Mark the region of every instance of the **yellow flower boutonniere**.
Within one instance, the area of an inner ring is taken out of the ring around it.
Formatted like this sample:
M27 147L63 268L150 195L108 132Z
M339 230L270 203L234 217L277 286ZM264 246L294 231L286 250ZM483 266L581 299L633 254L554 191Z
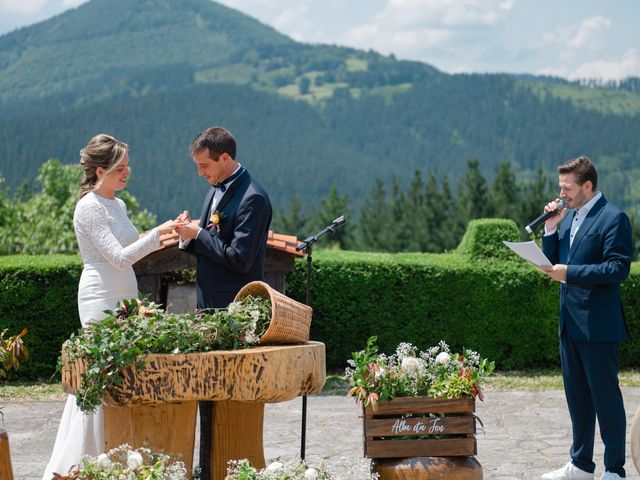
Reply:
M209 220L210 223L207 226L207 228L211 228L213 226L215 227L217 231L220 231L220 225L224 217L224 213L220 211L217 210L212 213Z

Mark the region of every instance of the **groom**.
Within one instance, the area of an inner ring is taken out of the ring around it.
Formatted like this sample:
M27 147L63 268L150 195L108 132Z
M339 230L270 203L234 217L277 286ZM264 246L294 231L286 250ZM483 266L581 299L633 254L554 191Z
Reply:
M218 127L213 127L201 132L192 142L189 151L199 173L211 186L206 196L198 225L193 224L188 211L183 212L176 220L188 223L176 229L180 236L180 248L196 256L196 288L198 309L227 307L241 288L250 281L264 280L264 261L267 237L272 216L272 209L267 193L236 160L236 140L228 130ZM210 467L212 402L200 402L201 433L200 463L202 480L210 479Z

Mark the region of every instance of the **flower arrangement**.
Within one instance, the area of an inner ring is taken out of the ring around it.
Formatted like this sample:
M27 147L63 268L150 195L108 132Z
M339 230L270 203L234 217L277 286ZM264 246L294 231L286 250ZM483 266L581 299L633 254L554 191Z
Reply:
M311 467L304 461L290 461L286 462L274 461L265 468L260 470L254 468L246 458L242 460L229 462L227 473L225 480L332 480L331 474L326 471L322 461L318 467ZM376 475L369 478L373 479L378 478Z
M393 355L378 354L377 337L369 337L365 350L354 352L345 373L352 387L347 394L366 406L371 404L374 408L379 400L390 400L396 397L426 396L440 398L476 397L483 401L481 386L495 368L495 363L482 358L478 353L467 349L461 354L451 352L449 347L444 341L424 351L418 351L411 343L401 343Z
M221 231L220 230L221 223L225 216L223 211L216 210L216 211L212 213L209 219L209 223L206 228L210 228L213 226L215 227L217 231Z
M119 385L123 383L122 370L133 365L138 369L144 369L144 354L153 353L157 354L200 352L246 348L254 346L267 329L271 318L271 305L268 299L250 296L240 301L231 303L227 309L205 310L181 314L167 313L154 303L133 298L122 302L121 306L113 312L109 311L108 316L71 336L64 347L68 361L72 363L80 358L88 361L88 367L82 378L82 384L76 393L76 403L83 412L92 412L100 404L110 387Z
M176 460L171 456L161 453L155 453L144 447L133 450L129 444L124 444L96 457L88 456L84 457L81 464L73 467L67 475L54 474L53 480L110 480L114 479L123 480L187 480L188 476L184 463Z

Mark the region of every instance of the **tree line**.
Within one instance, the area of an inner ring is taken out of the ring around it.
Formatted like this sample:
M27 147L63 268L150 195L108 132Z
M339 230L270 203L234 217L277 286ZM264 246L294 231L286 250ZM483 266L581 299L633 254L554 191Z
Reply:
M505 218L514 220L523 232L523 239L528 238L523 227L541 213L545 204L558 195L556 183L540 168L534 178L519 181L509 162L499 163L492 183L488 182L480 170L480 161L471 158L456 185L452 185L447 175L440 176L433 170L426 172L415 170L410 182L403 188L399 177L393 177L386 183L378 178L359 209L352 208L348 195L332 186L316 208L303 205L299 197L293 196L286 209L276 210L271 229L279 233L295 235L301 240L320 231L342 214L348 219L346 224L317 247L380 252L443 252L456 249L470 220L478 218ZM73 212L77 201L81 169L79 165L64 165L56 160L50 160L41 165L36 180L37 190L25 186L12 190L5 186L3 177L0 172L0 255L71 253L78 252L73 227ZM138 200L127 190L118 193L127 205L130 217L140 232L157 225L156 215L140 207ZM628 212L634 228L635 254L640 250L640 216L633 210Z
M385 252L442 252L454 249L458 244L470 219L496 217L513 219L518 225L524 225L541 213L544 205L556 195L556 188L543 171L539 170L535 179L519 182L509 162L500 163L492 183L488 182L480 171L480 162L474 158L467 162L466 170L454 186L447 175L440 176L433 170L426 172L415 170L412 179L406 187L402 187L398 177L394 177L386 184L380 179L375 180L373 187L359 210L351 208L348 195L339 193L336 187L332 187L317 209L304 208L297 196L292 199L288 209L276 212L273 224L273 230L295 234L301 239L327 225L342 213L348 217L347 225L335 234L332 242L343 249Z

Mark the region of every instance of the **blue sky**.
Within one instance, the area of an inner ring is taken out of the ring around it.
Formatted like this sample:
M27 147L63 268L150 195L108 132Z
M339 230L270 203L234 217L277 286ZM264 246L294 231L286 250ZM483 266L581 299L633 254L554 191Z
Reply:
M224 4L252 16L297 40L312 43L327 43L375 50L385 54L394 54L397 58L424 61L446 72L505 72L555 75L571 79L582 78L618 79L630 76L640 76L640 34L636 26L640 20L640 0L420 0L219 0ZM85 0L0 0L0 34L34 23L81 4Z

